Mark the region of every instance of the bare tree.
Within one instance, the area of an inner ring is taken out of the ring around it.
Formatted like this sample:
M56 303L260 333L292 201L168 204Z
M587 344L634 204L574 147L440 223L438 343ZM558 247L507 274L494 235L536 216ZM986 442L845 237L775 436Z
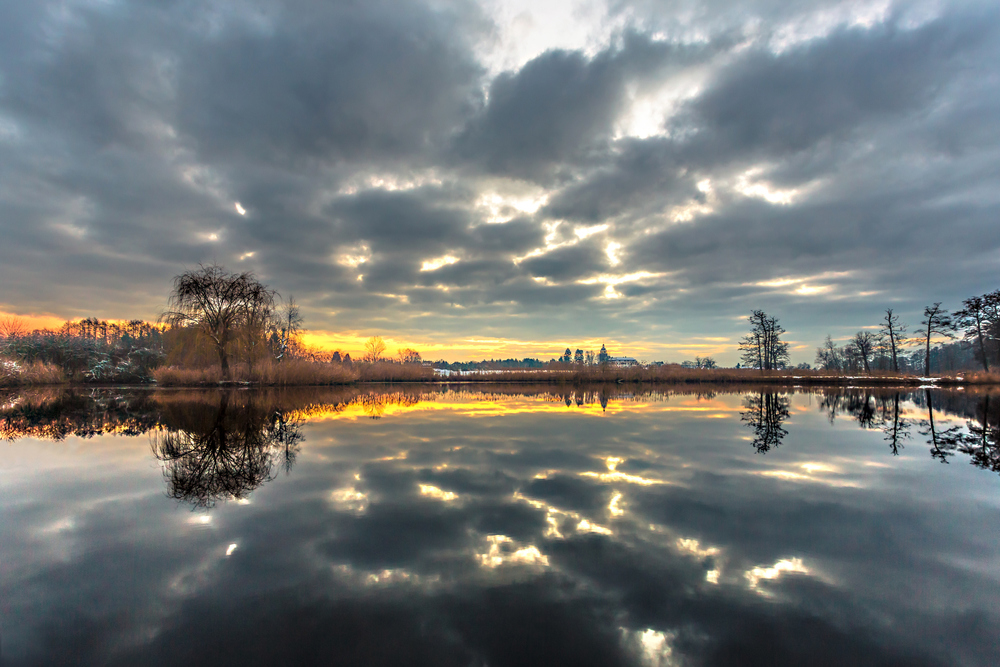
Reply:
M779 368L789 360L788 344L780 340L780 336L786 332L779 324L776 318L767 316L762 310L754 310L751 315L747 318L752 327L751 332L740 341L739 346L744 364L750 367L759 368L762 372Z
M369 363L375 363L381 360L386 349L386 345L380 336L375 335L369 338L364 345L365 353L362 360Z
M839 371L843 370L843 356L841 350L834 344L830 335L827 335L823 347L817 348L815 363L819 366L826 370L834 370Z
M15 316L5 316L0 319L0 339L16 338L27 334L29 331L22 318Z
M877 339L875 335L867 331L858 331L852 341L862 362L865 373L870 374L870 359L874 349Z
M223 377L228 379L230 372L227 346L237 337L241 326L245 323L251 300L260 299L272 304L276 293L262 285L251 272L231 273L217 264L182 273L174 279L174 286L168 301L168 309L159 319L175 326L196 328L213 343L218 356Z
M398 351L398 359L401 364L418 364L422 363L422 358L419 352L410 348L406 348Z
M884 336L889 344L893 369L894 372L899 372L898 357L898 350L906 341L905 333L907 328L905 324L900 323L898 315L895 315L892 308L887 308L885 317L881 325L881 329Z
M240 329L240 336L249 373L252 375L255 363L262 352L262 348L266 348L268 329L274 316L274 304L276 293L260 283L254 281L246 285L247 294L243 304L243 311Z
M936 302L932 305L924 308L924 318L921 323L923 328L924 335L922 336L925 344L925 375L930 375L930 350L931 340L934 335L938 335L953 339L952 329L953 325L951 317L946 309L941 309L940 302Z
M991 328L995 324L990 320L996 309L991 307L989 295L971 297L963 301L964 308L954 313L955 320L954 324L956 328L964 330L966 339L973 338L977 340L984 370L989 372L989 366L985 342Z
M291 346L301 331L303 322L298 306L293 295L288 300L284 305L281 314L273 324L277 345L275 352L275 358L279 361L285 358Z

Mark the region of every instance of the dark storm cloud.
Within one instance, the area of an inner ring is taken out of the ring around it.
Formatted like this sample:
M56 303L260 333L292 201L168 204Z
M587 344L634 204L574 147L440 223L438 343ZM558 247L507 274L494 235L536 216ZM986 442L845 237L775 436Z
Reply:
M336 238L350 240L366 240L375 252L411 249L421 253L440 251L459 242L471 220L467 210L454 205L448 194L433 188L425 191L385 192L376 190L342 198L336 202L331 213L335 221ZM422 255L413 253L411 261L418 262Z
M464 306L433 325L455 334L509 325L511 314L528 315L525 331L630 336L727 326L703 318L710 303L724 321L760 304L799 319L803 338L822 338L822 306L861 327L891 298L912 322L922 302L957 300L989 289L999 243L990 231L997 214L1000 114L998 14L990 3L946 4L932 10L900 2L883 11L822 1L730 3L610 2L607 17L626 27L583 49L561 48L535 53L499 74L489 54L504 33L475 2L350 3L262 0L237 7L225 2L43 3L23 0L0 7L0 307L23 312L47 310L67 316L155 317L173 275L204 261L250 270L303 303L310 328L360 328L392 320L402 329L437 307ZM835 274L829 291L811 301L786 289L755 285L775 278ZM670 273L666 278L617 285L618 300L604 300L604 284L577 285L602 273ZM574 225L608 225L582 241L573 238ZM793 192L784 204L763 199L767 189ZM447 256L459 261L427 272L423 264ZM610 265L607 244L616 242L621 264ZM557 247L541 254L554 228Z
M590 274L606 266L608 258L601 248L597 247L593 242L582 241L575 244L557 248L536 257L529 258L521 262L521 266L534 276L549 278L558 281L576 279Z
M543 53L516 72L499 74L490 85L487 105L458 138L456 150L465 159L480 163L488 172L545 181L577 163L603 159L616 121L623 109L628 85L642 82L657 74L662 75L668 66L689 63L704 49L682 48L651 41L645 36L627 32L620 48L612 47L589 59L579 52L557 50Z
M705 134L703 141L696 141L689 158L715 146L724 158L752 156L760 150L769 160L813 147L817 142L859 129L873 122L903 118L944 92L950 79L964 67L963 62L996 28L972 15L953 21L940 20L910 31L891 24L866 30L858 29L838 30L826 38L775 56L767 51L754 53L723 70L707 91L690 104L694 125Z
M178 83L178 124L194 141L204 157L243 160L250 158L297 163L304 159L333 160L399 156L426 150L459 124L474 103L480 70L459 36L467 28L454 19L429 12L424 6L385 2L337 3L294 2L275 10L273 21L268 15L261 26L235 20L185 52Z
M609 163L593 173L586 179L562 189L545 208L543 213L554 218L562 218L594 223L619 216L624 213L641 216L659 213L669 202L694 197L704 197L694 186L673 142L654 140L626 141Z

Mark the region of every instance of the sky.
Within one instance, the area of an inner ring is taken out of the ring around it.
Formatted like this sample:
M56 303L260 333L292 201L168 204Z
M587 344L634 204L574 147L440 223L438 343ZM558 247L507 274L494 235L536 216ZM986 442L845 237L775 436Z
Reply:
M793 362L809 361L827 333L839 340L877 325L889 306L915 329L924 305L939 301L955 310L964 298L1000 288L1000 9L995 2L836 2L820 0L677 0L342 2L295 0L4 0L0 7L0 310L42 323L82 317L155 319L164 307L174 275L213 262L255 275L303 308L309 343L357 351L373 333L432 358L555 357L567 346L672 362L707 355L733 365L750 310L762 308L787 328Z

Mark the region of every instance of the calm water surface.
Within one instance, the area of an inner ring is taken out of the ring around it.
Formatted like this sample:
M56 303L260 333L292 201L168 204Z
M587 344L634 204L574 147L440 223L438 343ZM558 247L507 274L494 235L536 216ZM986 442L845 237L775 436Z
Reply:
M858 390L623 393L602 389L459 388L410 390L166 391L38 391L0 395L0 656L3 665L411 665L995 665L1000 663L1000 452L997 445L1000 394Z

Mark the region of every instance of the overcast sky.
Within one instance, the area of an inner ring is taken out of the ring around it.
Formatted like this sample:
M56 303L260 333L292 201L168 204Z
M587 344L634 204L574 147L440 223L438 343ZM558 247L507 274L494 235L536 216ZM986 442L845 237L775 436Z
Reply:
M312 0L3 0L0 11L0 312L61 317L156 318L176 273L215 261L233 270L248 270L301 304L313 341L360 349L357 339L379 332L394 345L414 345L428 357L555 356L567 345L674 362L705 353L731 364L750 309L763 308L788 328L793 362L808 361L827 332L838 338L877 324L885 307L894 307L914 326L924 305L938 300L955 309L963 298L1000 288L1000 9L996 2L830 2L822 0L706 0L319 2Z

